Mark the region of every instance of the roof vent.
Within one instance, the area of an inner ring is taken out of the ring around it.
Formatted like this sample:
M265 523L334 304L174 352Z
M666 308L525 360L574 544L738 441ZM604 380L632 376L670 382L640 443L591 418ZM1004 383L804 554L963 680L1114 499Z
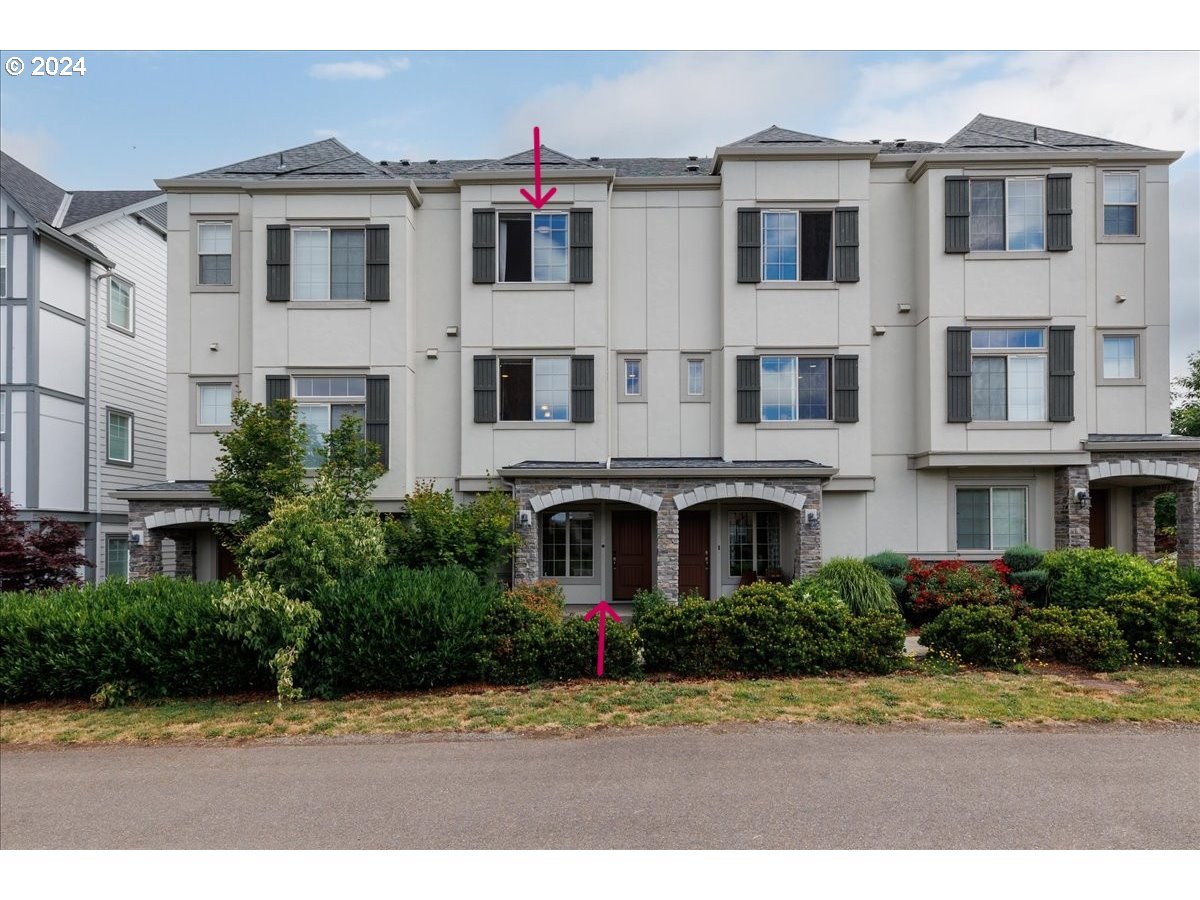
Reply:
M589 159L592 162L599 162L600 158L599 156L590 156Z
M902 147L906 144L907 140L906 138L901 137L894 139L895 147Z
M694 162L698 160L698 156L694 155L690 155L689 157L688 155L688 160Z
M429 164L434 165L438 163L438 159L429 159L428 162Z
M881 144L881 139L877 138L872 138L874 139L870 139L870 143L874 145L878 145Z
M688 172L698 172L700 167L696 164L689 164L685 167Z
M388 160L384 159L385 160L380 160L379 165L385 167L389 165L389 164Z
M407 159L403 159L400 161L400 165L405 166L409 166L411 162Z

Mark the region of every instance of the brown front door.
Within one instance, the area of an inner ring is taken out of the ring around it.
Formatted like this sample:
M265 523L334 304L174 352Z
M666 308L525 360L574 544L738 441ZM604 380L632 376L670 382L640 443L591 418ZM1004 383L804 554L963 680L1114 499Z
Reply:
M638 511L620 511L612 513L613 600L630 601L638 590L653 588L653 579L651 539L652 529L652 517L650 513Z
M1090 545L1094 548L1105 548L1109 546L1108 524L1109 518L1109 492L1103 489L1091 491L1090 520Z
M708 600L710 577L709 559L710 537L709 529L710 517L709 511L682 511L679 515L679 594L697 593Z

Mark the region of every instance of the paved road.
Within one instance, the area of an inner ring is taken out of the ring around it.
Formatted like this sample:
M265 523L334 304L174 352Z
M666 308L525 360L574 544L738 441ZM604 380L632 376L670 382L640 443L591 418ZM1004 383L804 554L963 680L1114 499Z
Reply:
M722 731L691 729L615 732L578 738L440 739L81 749L0 752L0 847L17 848L1200 848L1200 729L1090 729L1032 732L900 728L874 730L771 726Z

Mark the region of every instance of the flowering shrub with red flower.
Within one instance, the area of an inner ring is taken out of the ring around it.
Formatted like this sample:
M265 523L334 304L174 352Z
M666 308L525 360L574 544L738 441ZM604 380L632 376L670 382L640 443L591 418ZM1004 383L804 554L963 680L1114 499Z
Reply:
M988 563L976 564L954 559L930 563L914 558L910 562L904 577L907 583L906 602L910 619L926 622L948 607L963 605L988 605L1005 604L1016 607L1023 605L1023 590L1009 581L1010 568L1000 559Z

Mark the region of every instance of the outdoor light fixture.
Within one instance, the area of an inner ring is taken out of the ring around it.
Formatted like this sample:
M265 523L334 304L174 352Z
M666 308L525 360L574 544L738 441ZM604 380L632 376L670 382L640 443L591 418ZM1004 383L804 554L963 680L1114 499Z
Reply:
M873 333L876 337L882 335L886 333L886 327L879 325L874 325L872 328Z
M458 334L459 329L457 325L450 325L446 327L445 334L452 337L459 335Z
M429 359L437 359L439 354L438 348L428 348L426 351L426 357Z
M530 511L526 510L521 510L518 514L518 521L520 526L524 527L528 527L532 525L532 516Z
M899 313L904 314L910 313L912 308L910 303L902 302L897 303L897 309Z
M814 526L820 523L820 515L819 511L810 509L805 512L805 522L810 526Z
M1091 498L1087 490L1082 488L1077 488L1074 492L1075 498L1081 510L1087 510L1090 508Z

